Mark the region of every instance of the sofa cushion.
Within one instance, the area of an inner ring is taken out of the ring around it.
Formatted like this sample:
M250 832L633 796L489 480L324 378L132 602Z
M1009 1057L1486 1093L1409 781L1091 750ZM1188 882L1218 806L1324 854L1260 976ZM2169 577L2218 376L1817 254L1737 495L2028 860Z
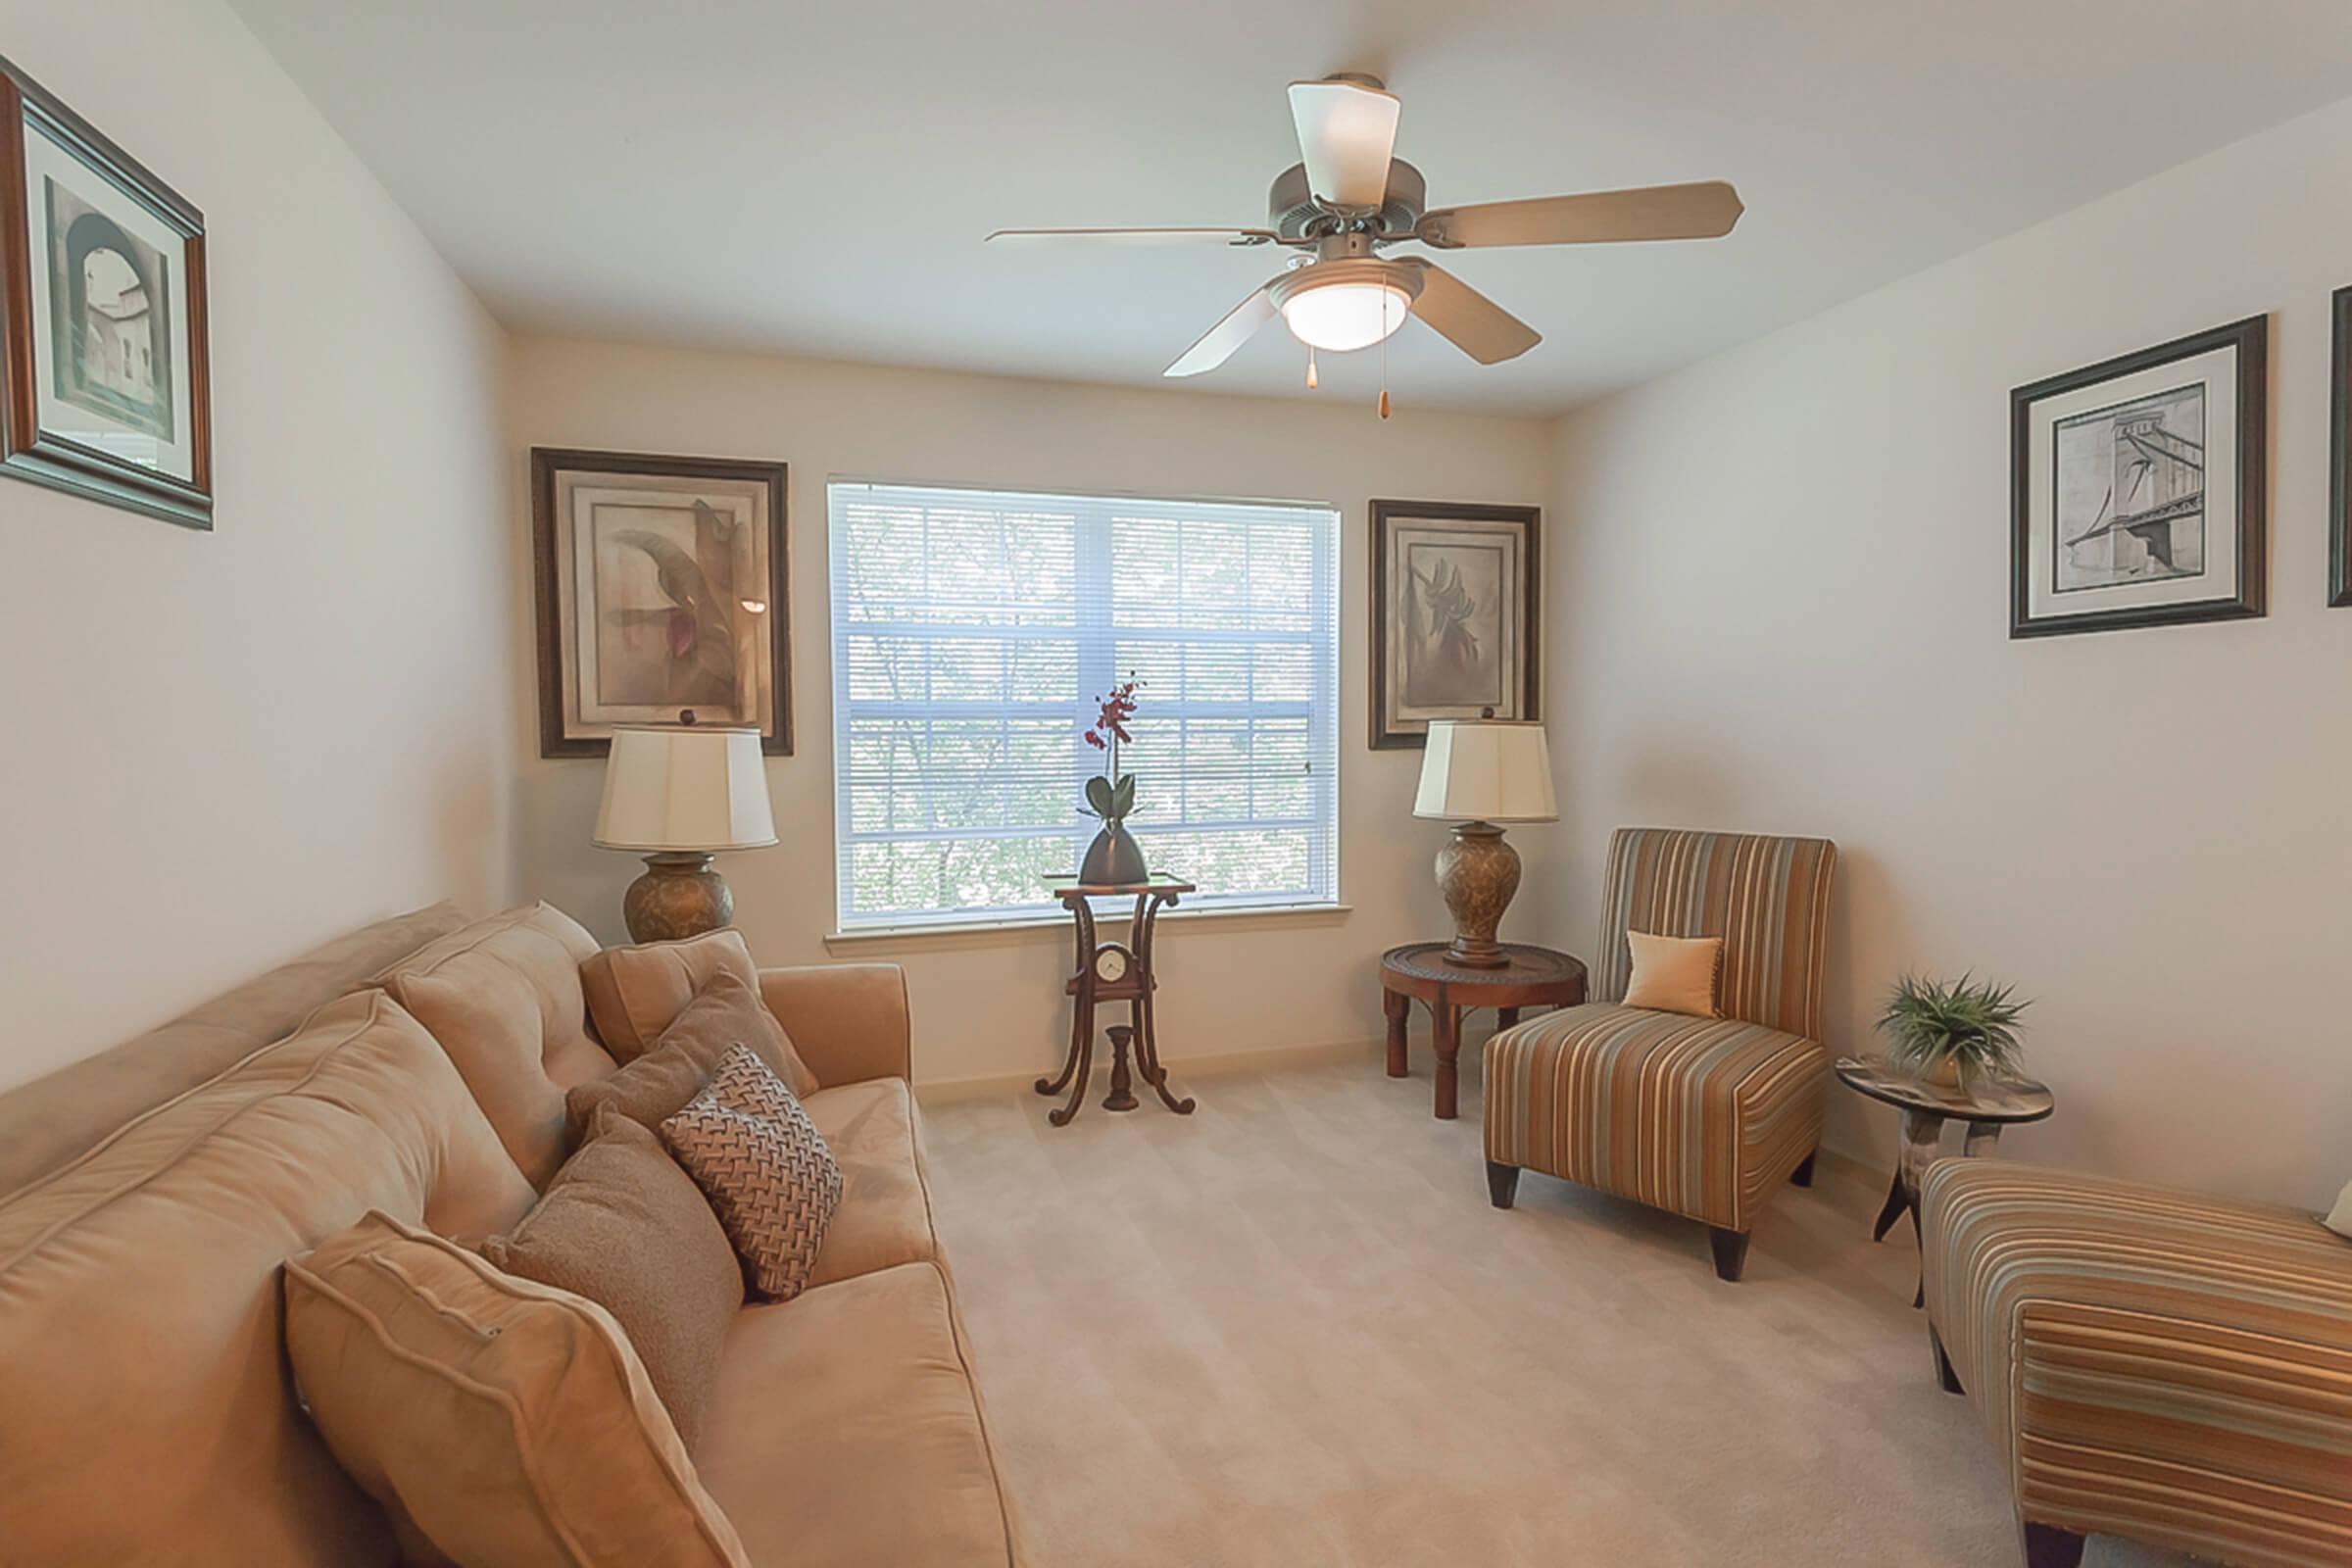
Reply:
M944 1261L935 1231L914 1101L905 1078L883 1078L819 1091L803 1103L844 1172L844 1191L810 1276L811 1287L911 1261Z
M536 1207L510 1234L485 1241L482 1254L500 1270L595 1300L620 1323L688 1449L694 1448L715 1380L723 1333L744 1300L743 1280L733 1249L699 1189L651 1132L608 1107L599 1117L586 1144L565 1163Z
M581 1297L508 1275L466 1250L373 1211L285 1269L286 1347L316 1423L346 1471L404 1524L413 1561L435 1562L423 1543L455 1562L516 1568L740 1568L746 1560L734 1532L705 1491L638 1357L611 1314Z
M340 937L249 980L158 1028L0 1096L0 1196L12 1192L84 1152L124 1123L233 1067L252 1053L292 1033L313 1011L363 985L397 959L466 923L454 904L444 903L385 919Z
M592 936L563 913L542 903L490 917L431 943L385 972L378 982L439 1040L514 1158L535 1187L544 1188L565 1156L564 1089L613 1072L614 1060L589 1034L578 968L598 951Z
M608 1103L651 1130L683 1108L708 1082L728 1051L741 1044L754 1052L796 1096L814 1091L813 1080L799 1063L788 1037L760 1000L756 988L722 968L668 1024L654 1047L611 1075L576 1086L566 1096L566 1116L575 1139L583 1134L600 1105Z
M749 1306L738 1315L726 1342L719 1388L698 1462L704 1484L733 1520L753 1563L800 1568L967 1567L1013 1562L1011 1529L946 1278L930 1263L910 1263L812 1290L784 1304Z
M1712 1019L1608 1004L1588 1004L1547 1013L1493 1037L1486 1046L1483 1095L1487 1158L1596 1187L1716 1226L1745 1232L1770 1195L1818 1145L1828 1056L1818 1042L1732 1017Z
M624 1064L651 1048L679 1012L722 970L734 974L757 993L759 973L740 931L729 927L683 940L604 949L582 965L580 973L586 1004L600 1039L614 1058Z
M0 1559L12 1563L231 1562L256 1568L384 1563L391 1553L381 1513L345 1476L299 1408L282 1350L280 1265L376 1207L468 1241L514 1223L532 1196L439 1045L382 993L366 990L323 1006L294 1033L116 1131L84 1155L0 1201Z

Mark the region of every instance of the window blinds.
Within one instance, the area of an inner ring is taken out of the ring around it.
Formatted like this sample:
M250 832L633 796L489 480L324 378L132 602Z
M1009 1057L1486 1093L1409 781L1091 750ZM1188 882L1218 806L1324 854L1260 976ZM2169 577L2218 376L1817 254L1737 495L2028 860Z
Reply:
M1325 506L1154 500L838 482L828 487L839 928L963 923L1052 910L1042 879L1072 874L1098 824L1079 812L1085 777L1102 770L1103 756L1082 742L1101 693L1135 678L1141 707L1120 764L1139 778L1131 827L1152 865L1200 884L1197 905L1239 908L1336 902L1336 512Z

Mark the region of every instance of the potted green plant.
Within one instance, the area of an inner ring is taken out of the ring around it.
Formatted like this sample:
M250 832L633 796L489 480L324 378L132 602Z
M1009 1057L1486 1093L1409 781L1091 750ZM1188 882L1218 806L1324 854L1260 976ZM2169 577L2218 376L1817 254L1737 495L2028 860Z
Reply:
M1079 874L1081 882L1102 885L1122 885L1143 882L1149 873L1142 850L1123 823L1134 808L1136 777L1119 769L1120 746L1133 740L1125 725L1137 710L1136 682L1132 677L1101 699L1097 722L1084 732L1085 743L1106 753L1104 773L1088 778L1085 788L1088 805L1079 809L1100 819L1102 825L1084 856Z
M2013 987L1976 982L1966 973L1955 983L1905 975L1891 989L1876 1028L1886 1038L1890 1061L1929 1082L1948 1087L1961 1087L1982 1078L2015 1076L2023 1054L2017 1024L2030 1002L2013 999Z

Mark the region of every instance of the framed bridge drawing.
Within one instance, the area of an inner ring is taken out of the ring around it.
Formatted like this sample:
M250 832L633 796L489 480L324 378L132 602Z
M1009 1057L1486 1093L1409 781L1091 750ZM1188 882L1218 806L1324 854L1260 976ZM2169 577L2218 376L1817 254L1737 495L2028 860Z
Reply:
M206 326L205 225L199 211L13 66L0 59L0 472L186 525L209 530L213 512Z
M774 463L534 448L531 457L542 749L544 757L604 756L615 724L674 724L690 710L697 723L758 729L768 755L791 755L786 580L786 465Z
M2258 616L2265 612L2267 317L2258 317L2016 389L2012 394L2012 593L2010 630L2013 638Z
M1371 504L1371 748L1425 748L1428 722L1435 719L1491 717L1530 721L1541 718L1539 508L1374 500Z

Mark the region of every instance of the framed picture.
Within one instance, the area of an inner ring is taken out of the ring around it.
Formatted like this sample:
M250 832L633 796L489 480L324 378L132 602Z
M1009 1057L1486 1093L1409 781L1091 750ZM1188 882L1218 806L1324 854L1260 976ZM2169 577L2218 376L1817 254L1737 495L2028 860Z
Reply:
M2332 607L2352 606L2352 286L2345 286L2332 295L2329 556L2328 604Z
M1376 500L1371 503L1371 745L1373 749L1424 748L1429 720L1457 718L1539 719L1540 714L1539 508Z
M18 70L0 59L0 472L206 530L213 513L207 351L204 220L196 209Z
M791 753L785 464L534 448L531 455L542 739L545 757L602 756L615 724L675 723L690 710L697 723L757 728L769 755Z
M2265 612L2267 317L2259 317L2019 388L2012 392L2012 638L2259 616Z

